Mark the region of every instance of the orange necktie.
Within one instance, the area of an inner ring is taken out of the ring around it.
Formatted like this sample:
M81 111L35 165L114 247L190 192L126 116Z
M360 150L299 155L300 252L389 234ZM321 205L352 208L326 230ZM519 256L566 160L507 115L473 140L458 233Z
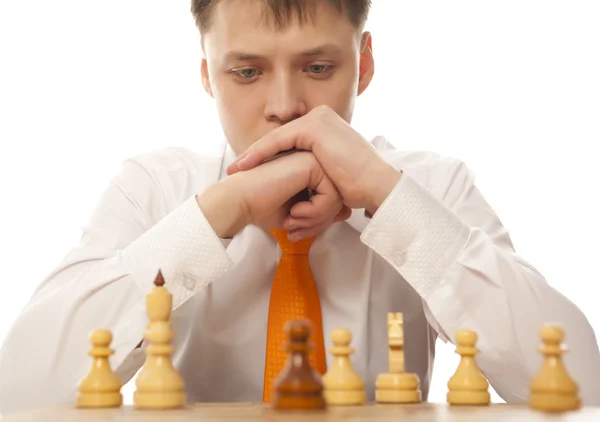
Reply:
M271 230L270 232L279 243L282 253L272 284L268 320L263 398L264 402L269 402L272 394L272 383L282 370L288 357L285 347L287 340L284 330L285 324L292 319L307 319L312 325L310 341L313 347L310 354L310 361L314 369L322 375L326 373L326 362L319 295L313 275L309 265L308 254L313 238L302 239L295 243L287 240L287 230Z

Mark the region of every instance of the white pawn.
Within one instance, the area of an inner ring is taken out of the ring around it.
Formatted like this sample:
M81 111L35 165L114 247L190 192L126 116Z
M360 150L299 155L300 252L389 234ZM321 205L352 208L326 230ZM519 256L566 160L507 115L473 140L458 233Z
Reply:
M186 404L186 398L183 379L171 363L171 356L174 350L170 343L174 335L169 320L172 308L172 296L164 286L164 280L160 270L154 282L155 286L146 297L147 312L150 320L147 331L144 336L149 342L146 353L147 357L143 367L135 381L136 389L134 393L134 406L139 409L170 409L182 407Z
M479 352L475 347L477 339L477 334L473 331L464 329L458 331L456 339L458 346L455 352L460 355L461 359L455 373L450 379L448 383L447 403L454 405L487 405L490 403L489 384L487 380L483 375L478 367L474 357Z
M351 332L347 329L340 328L333 331L331 337L334 347L329 351L334 357L332 364L322 379L324 390L324 396L327 404L334 405L362 405L366 400L366 395L363 380L353 368L349 357L355 350L349 346L351 342L352 338Z
M77 406L83 408L102 408L117 407L122 404L122 394L119 392L122 386L122 382L112 370L109 363L109 356L114 353L109 347L112 340L112 334L106 330L96 330L90 334L90 339L93 346L90 350L88 354L93 357L93 361L91 369L85 378L81 380L78 387Z
M545 325L540 332L542 343L539 347L539 351L544 355L544 361L539 372L531 382L530 387L529 406L533 409L550 412L560 412L580 409L581 403L578 394L579 388L577 384L569 375L563 363L562 356L566 351L566 347L563 343L565 333L561 327L553 325Z

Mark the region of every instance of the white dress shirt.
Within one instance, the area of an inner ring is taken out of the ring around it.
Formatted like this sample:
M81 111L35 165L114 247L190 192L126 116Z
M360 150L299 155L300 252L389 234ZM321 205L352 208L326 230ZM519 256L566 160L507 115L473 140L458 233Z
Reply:
M114 335L111 365L125 384L145 362L144 348L136 348L146 328L145 296L152 288L157 269L162 268L168 288L173 295L174 364L183 376L189 401L261 401L270 285L279 259L278 245L269 233L250 225L230 240L218 239L197 205L195 196L225 175L224 169L234 156L228 147L216 157L203 157L183 148L169 148L129 159L99 200L80 241L49 276L42 282L6 337L0 356L0 412L74 402L78 383L91 368L89 334L93 329L108 328ZM351 219L334 225L316 239L309 256L321 297L324 331L328 345L330 332L338 326L352 330L353 365L365 382L369 400L373 400L376 376L387 371L387 311L404 313L406 370L419 375L426 400L433 366L436 337L453 342L456 331L464 327L477 331L480 367L498 394L508 402L523 402L527 398L530 382L541 366L539 330L546 321L564 325L570 352L564 357L569 372L579 384L584 405L600 405L600 358L595 333L583 314L575 305L552 288L536 270L514 252L508 233L474 184L473 176L462 162L427 152L397 152L383 137L376 137L372 143L404 175L372 219L365 216L363 210L354 210Z

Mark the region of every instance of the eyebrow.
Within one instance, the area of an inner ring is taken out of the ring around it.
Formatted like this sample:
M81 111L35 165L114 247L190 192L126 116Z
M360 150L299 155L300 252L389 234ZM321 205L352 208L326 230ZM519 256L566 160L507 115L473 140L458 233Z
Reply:
M302 51L296 55L303 57L307 57L323 55L328 54L337 54L341 53L342 49L339 45L331 43L326 43L328 44L323 44L308 50ZM266 58L260 54L238 51L231 51L225 55L225 60L238 60L242 61L246 60L263 59Z

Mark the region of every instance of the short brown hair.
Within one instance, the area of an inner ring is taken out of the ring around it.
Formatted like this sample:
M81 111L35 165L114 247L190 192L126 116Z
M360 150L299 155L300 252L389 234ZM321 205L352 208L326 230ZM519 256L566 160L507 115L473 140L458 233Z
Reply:
M367 20L371 5L371 0L260 0L265 8L265 14L272 19L277 28L281 28L285 26L293 16L297 17L301 23L310 17L314 17L316 7L320 2L325 2L329 5L345 15L357 29L362 29ZM220 0L191 0L191 11L197 26L201 33L207 32L211 25L211 12Z

